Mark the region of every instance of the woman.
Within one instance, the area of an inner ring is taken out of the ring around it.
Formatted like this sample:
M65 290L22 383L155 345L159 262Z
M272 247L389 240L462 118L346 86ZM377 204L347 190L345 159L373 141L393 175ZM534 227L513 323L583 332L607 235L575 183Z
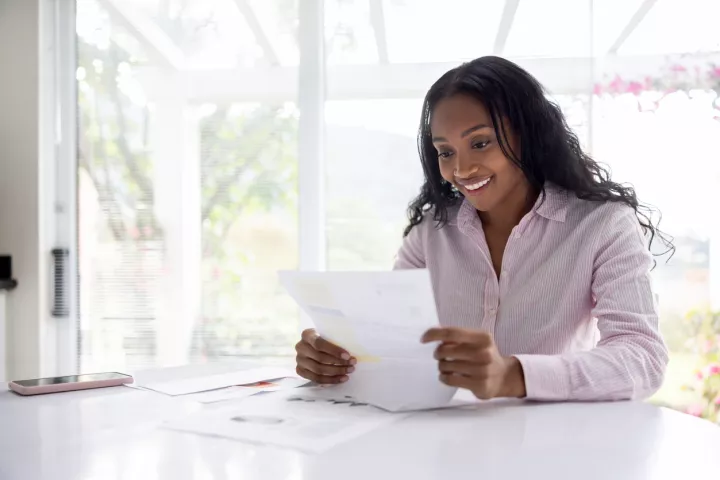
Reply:
M422 342L440 342L435 353L442 383L469 389L479 398L522 397L538 400L610 400L647 398L661 386L668 358L660 332L650 277L653 262L643 235L663 242L671 251L674 247L653 224L631 188L611 181L607 172L581 150L578 139L568 127L559 108L547 99L541 86L531 75L505 59L484 56L445 73L432 87L425 98L418 142L426 182L409 209L409 224L396 264L397 269L424 268L430 270L441 326L425 333ZM297 345L297 374L323 385L347 381L356 360L309 329Z

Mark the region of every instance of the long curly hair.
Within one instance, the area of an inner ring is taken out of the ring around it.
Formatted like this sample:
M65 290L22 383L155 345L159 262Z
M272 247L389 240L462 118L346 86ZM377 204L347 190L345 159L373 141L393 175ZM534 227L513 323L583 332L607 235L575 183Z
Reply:
M466 63L449 71L433 84L424 100L418 138L418 148L424 173L424 183L419 194L410 204L408 210L409 223L404 232L405 237L431 211L439 229L447 223L448 208L462 202L462 194L441 177L438 161L438 153L433 144L430 126L431 115L438 101L460 93L475 98L485 106L490 114L499 144L504 154L521 169L532 189L544 197L544 187L547 181L575 194L578 198L591 201L624 203L635 211L650 246L657 237L666 248L661 254L674 252L673 239L660 231L652 216L656 210L639 202L633 187L611 181L609 170L583 152L577 137L567 124L560 108L546 97L543 87L533 76L512 62L496 56L485 56ZM511 129L519 139L521 155L516 155L506 140L506 128Z

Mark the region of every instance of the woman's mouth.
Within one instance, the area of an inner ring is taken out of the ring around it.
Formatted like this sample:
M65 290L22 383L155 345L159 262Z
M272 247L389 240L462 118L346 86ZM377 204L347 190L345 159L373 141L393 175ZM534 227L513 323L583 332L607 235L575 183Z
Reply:
M468 195L473 196L478 195L484 191L490 182L495 176L491 176L483 180L472 184L461 185Z

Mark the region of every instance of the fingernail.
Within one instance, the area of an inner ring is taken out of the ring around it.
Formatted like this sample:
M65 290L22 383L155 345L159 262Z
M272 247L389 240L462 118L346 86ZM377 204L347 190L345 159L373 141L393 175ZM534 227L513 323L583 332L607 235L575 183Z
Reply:
M347 372L350 373L352 373L355 369L355 368L351 366L347 368Z
M342 378L341 376L340 382L343 383L347 381L348 379L348 377L347 376L343 376Z
M351 357L350 356L348 353L342 353L341 356L342 359L345 360L350 360Z
M351 366L352 365L354 365L358 362L357 361L355 358L351 358L349 362Z

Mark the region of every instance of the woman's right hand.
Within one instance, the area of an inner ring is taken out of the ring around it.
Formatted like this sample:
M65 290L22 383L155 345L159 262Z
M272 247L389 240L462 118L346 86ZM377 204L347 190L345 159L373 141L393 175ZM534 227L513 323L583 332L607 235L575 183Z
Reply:
M356 360L348 352L324 339L313 329L308 329L302 332L301 340L296 345L296 371L298 375L319 384L336 384L346 382L355 368Z

